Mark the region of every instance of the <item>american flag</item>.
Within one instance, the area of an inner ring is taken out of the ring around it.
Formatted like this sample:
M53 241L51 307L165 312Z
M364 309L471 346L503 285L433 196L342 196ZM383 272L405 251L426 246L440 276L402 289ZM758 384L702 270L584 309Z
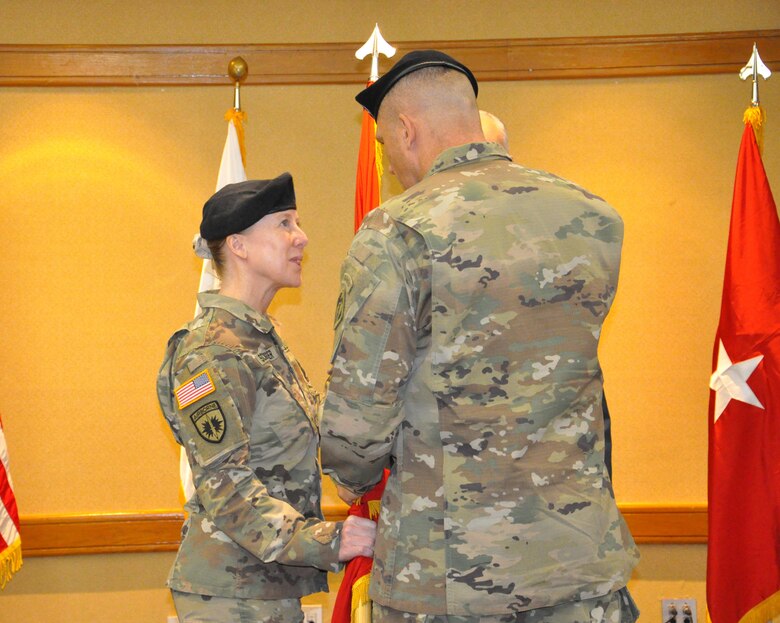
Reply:
M208 371L204 371L183 384L174 391L178 402L179 409L181 409L205 396L215 391L215 387L209 375Z
M1 419L0 421L0 590L4 587L13 574L20 568L22 563L21 540L19 532L19 517L10 475L7 449Z

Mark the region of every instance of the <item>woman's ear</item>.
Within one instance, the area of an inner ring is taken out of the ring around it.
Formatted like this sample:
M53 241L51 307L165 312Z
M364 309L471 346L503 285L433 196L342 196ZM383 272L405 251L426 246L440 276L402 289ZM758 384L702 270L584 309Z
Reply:
M229 251L238 257L244 259L247 257L247 252L243 237L241 234L231 234L226 239L226 245Z

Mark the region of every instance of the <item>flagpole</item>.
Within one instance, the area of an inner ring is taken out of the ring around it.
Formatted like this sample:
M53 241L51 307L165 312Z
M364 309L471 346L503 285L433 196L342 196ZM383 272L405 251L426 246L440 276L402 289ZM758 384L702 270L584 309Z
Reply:
M240 56L232 59L228 65L228 74L234 82L234 110L241 110L240 95L240 84L243 79L245 79L248 72L248 66L245 60Z
M381 146L375 139L376 122L365 109L362 114L361 131L356 179L354 230L359 228L366 214L380 203L380 188L382 172L382 153ZM378 67L379 57L382 53L388 58L393 56L397 50L382 37L377 23L374 28L370 37L355 53L356 58L362 60L371 54L371 72L368 82L369 86L379 78Z
M382 153L375 137L376 123L367 111L362 110L361 131L356 178L354 228L358 230L365 215L380 204L380 191ZM331 619L332 623L371 623L371 601L368 595L372 558L358 557L348 563L334 603ZM379 77L378 65L380 53L391 58L397 50L384 40L377 23L370 37L355 53L357 59L362 60L371 54L371 71L368 84L375 82ZM383 493L387 472L383 480L351 505L349 514L378 520L378 506Z
M388 58L392 57L396 52L396 48L392 46L383 38L377 23L369 39L356 51L355 55L358 60L362 60L371 53L372 60L371 71L369 81L373 82L377 80L379 76L378 71L378 62L380 54L384 54Z
M219 190L225 185L247 180L245 168L246 161L243 124L247 115L241 110L240 85L248 73L248 66L245 60L240 56L232 59L228 64L228 75L234 84L233 106L225 115L225 119L228 123L227 137L223 151L215 190ZM220 281L213 268L208 249L203 240L196 234L192 243L196 253L203 258L199 283L198 292L219 289ZM179 470L182 493L186 502L194 494L195 490L190 467L186 452L182 446L180 451ZM202 311L196 300L195 317Z
M752 96L751 103L743 115L743 122L752 126L760 154L763 149L763 126L765 119L765 113L763 109L760 105L759 90L759 76L766 80L773 74L763 62L758 52L756 44L754 42L751 56L747 63L739 72L739 77L743 80L752 79Z

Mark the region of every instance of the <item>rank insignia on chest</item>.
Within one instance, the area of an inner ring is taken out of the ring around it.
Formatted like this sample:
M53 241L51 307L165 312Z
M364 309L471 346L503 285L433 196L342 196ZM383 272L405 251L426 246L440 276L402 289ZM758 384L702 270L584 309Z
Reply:
M184 382L174 391L179 409L182 409L191 404L215 391L216 389L208 370L206 370Z
M197 431L201 438L210 443L217 443L221 442L225 435L226 429L226 423L224 415L216 401L211 401L196 410L190 417Z

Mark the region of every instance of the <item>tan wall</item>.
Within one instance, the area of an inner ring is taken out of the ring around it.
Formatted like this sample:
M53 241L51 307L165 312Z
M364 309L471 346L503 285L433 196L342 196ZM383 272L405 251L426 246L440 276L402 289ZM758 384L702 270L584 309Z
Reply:
M158 411L153 384L166 339L175 327L192 316L200 265L189 249L204 200L212 193L226 130L222 115L232 102L231 86L159 88L0 88L0 230L4 232L6 288L0 332L5 370L0 377L0 406L11 456L13 478L22 515L142 511L178 508L177 452ZM482 83L479 104L506 121L516 161L573 179L608 199L626 219L626 237L618 298L605 330L602 352L614 426L616 490L619 502L639 504L702 504L706 502L706 419L711 351L718 311L735 161L750 87L736 77L729 75L632 79ZM549 2L391 2L381 7L369 2L85 2L75 3L5 0L0 11L4 43L234 43L362 41L377 20L389 41L646 34L780 28L780 6L776 1L668 3L664 0ZM273 307L286 338L318 386L325 383L339 265L351 237L355 161L360 112L353 100L356 85L244 87L249 176L267 177L288 169L294 174L303 224L310 238L302 289L280 293ZM173 610L163 584L173 554L125 554L30 559L1 595L0 621L163 621ZM705 546L643 545L643 559L630 586L648 616L658 621L661 597L697 596L703 617ZM777 76L760 87L768 115L765 164L776 193L780 187L780 84ZM386 179L385 192L397 192L397 185Z

